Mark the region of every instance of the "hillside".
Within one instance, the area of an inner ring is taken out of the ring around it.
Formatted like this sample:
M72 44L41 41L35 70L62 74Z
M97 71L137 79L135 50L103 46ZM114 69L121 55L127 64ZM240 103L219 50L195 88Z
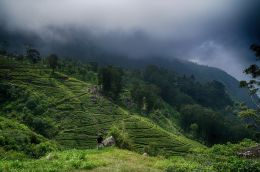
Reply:
M125 67L130 68L137 68L141 69L148 65L155 64L159 66L164 67L170 70L172 70L181 75L188 75L186 76L194 75L196 79L202 82L212 81L215 80L223 83L225 86L230 96L236 101L242 102L246 103L249 107L255 108L256 107L249 95L247 90L239 87L239 81L227 73L220 69L212 67L196 64L191 62L173 58L154 57L154 58L149 57L140 59L135 59L119 57L111 57L110 56L99 59L101 64L107 64L111 63ZM106 61L107 58L110 61Z
M54 140L64 148L78 148L82 149L91 148L95 148L97 135L99 133L106 134L109 129L114 125L118 126L128 134L133 143L133 147L135 151L143 152L145 147L152 144L165 154L171 155L187 153L193 146L199 146L199 144L186 138L178 133L168 132L156 125L148 119L131 113L108 100L99 94L96 90L96 86L59 73L51 75L51 70L41 65L24 63L18 62L1 57L1 61L0 72L2 80L2 88L7 88L6 96L8 100L1 104L1 115L10 119L15 119L31 127L31 129L49 139Z
M144 69L142 77L135 75L135 71L125 71L124 82L124 87L117 101L101 92L100 87L95 80L100 78L100 72L94 72L86 66L88 79L83 79L79 72L67 75L61 68L53 73L43 60L38 63L31 63L25 59L21 61L1 55L0 60L0 160L0 170L5 171L113 171L166 171L170 172L175 171L260 171L257 156L249 159L239 157L237 153L258 144L254 141L245 139L240 144L214 145L209 148L196 141L212 143L227 139L228 134L239 141L244 137L243 132L251 136L240 122L240 120L230 112L222 109L229 103L229 99L222 86L216 82L201 84L192 78L178 77L173 73L155 66L149 66ZM96 149L98 133L107 136L114 131L121 135L131 151L119 149L114 147L110 148ZM175 97L183 107L179 108L170 102L164 101L163 97L156 93L156 85L163 88L161 83L171 86L168 91L182 95L184 99L191 100L182 102L181 97ZM189 89L196 89L201 88L194 92L206 94L206 99L216 93L222 95L221 99L226 101L215 103L211 101L203 107L203 96L198 99L189 93ZM220 112L227 113L235 120L230 123ZM121 70L108 65L106 72ZM141 95L141 110L135 101ZM176 88L173 83L184 83ZM72 62L66 62L68 66ZM78 72L82 66L78 66ZM222 133L226 134L222 139ZM146 152L149 155L141 155ZM204 88L209 88L209 92Z
M247 90L239 87L239 81L232 76L222 70L221 70L217 68L200 65L191 62L183 61L178 62L177 60L174 62L172 62L173 67L178 73L183 74L190 75L192 74L202 82L215 80L223 83L225 86L230 96L236 101L242 102L246 103L249 107L255 108L256 107L249 95ZM257 99L256 96L255 99Z
M38 157L42 156L47 152L41 152L44 148L46 146L50 146L50 149L47 150L49 151L54 150L56 146L55 145L54 143L48 141L47 139L40 135L32 131L26 126L17 122L14 120L7 119L3 117L0 117L0 158L2 159L14 157L18 158L18 159L27 157L23 154L26 154L33 157ZM52 146L53 149L51 149Z

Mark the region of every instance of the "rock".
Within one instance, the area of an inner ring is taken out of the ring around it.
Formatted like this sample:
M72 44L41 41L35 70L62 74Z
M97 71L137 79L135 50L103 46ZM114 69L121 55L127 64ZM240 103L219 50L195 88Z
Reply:
M260 145L250 148L247 149L241 152L238 152L238 155L243 157L250 158L259 158L260 156Z
M143 153L143 156L148 157L148 155L145 151L145 153Z
M50 160L55 159L55 155L54 155L51 153L49 153L46 157L47 160Z
M111 137L106 138L102 143L104 147L107 147L115 145L115 138L114 140L113 136L109 136Z

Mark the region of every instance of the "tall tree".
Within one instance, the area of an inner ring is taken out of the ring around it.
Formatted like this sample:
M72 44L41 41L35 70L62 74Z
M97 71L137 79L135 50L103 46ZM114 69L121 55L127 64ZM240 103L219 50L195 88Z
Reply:
M33 63L36 63L40 61L41 60L39 51L36 49L29 47L27 47L26 50L26 56L29 61Z
M53 74L58 65L58 56L56 54L52 54L48 56L47 59L49 65L52 69L52 72Z
M240 81L240 85L241 87L245 87L249 89L250 93L251 96L259 93L260 81L260 68L258 64L253 64L246 68L244 72L248 75L250 75L252 79L249 81ZM259 59L260 61L260 46L256 44L252 44L250 48L255 54L257 62ZM257 107L260 108L260 106L259 102L256 102Z
M122 82L123 70L120 68L111 66L107 66L107 67L102 68L99 70L98 77L98 84L102 86L102 90L104 94L114 99L116 99L121 91L122 87Z
M0 54L5 55L7 54L7 50L9 45L7 41L2 41L0 45Z
M248 126L248 127L253 128L257 131L255 135L255 138L260 138L259 127L260 129L260 115L259 117L260 104L259 99L255 100L256 99L252 96L260 93L259 89L260 87L260 66L257 64L253 64L244 70L244 71L246 74L251 76L251 80L249 81L240 81L240 85L241 87L245 87L249 89L249 93L251 97L253 102L254 102L258 109L258 111L257 111L250 109L246 109L239 112L239 116L247 122ZM260 60L260 46L256 44L254 44L250 46L250 49L254 52L256 57L256 61Z

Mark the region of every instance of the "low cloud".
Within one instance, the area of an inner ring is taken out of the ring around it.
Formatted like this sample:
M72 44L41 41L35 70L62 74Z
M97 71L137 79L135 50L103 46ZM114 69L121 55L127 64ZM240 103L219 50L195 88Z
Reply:
M170 58L179 58L196 62L202 64L221 68L239 79L243 78L242 69L255 59L248 49L251 43L259 41L260 18L258 12L259 0L198 0L194 1L186 0L166 0L162 1L154 0L56 0L0 0L0 19L1 23L0 30L0 39L8 39L19 43L31 41L36 45L41 46L46 51L64 51L69 55L82 56L86 56L86 47L91 47L88 49L95 49L95 46L100 47L104 50L118 53L133 58L142 58L154 55ZM65 45L70 48L63 50Z

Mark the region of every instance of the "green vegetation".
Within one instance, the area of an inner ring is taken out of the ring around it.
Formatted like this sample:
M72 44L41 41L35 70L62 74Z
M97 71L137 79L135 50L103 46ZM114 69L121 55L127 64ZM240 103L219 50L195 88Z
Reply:
M115 125L124 129L133 145L133 150L140 152L144 152L144 147L153 141L160 150L157 154L164 153L169 155L174 154L182 154L189 151L193 146L193 142L178 133L167 132L163 129L144 117L131 113L103 97L100 92L98 87L90 83L87 83L65 75L57 71L53 75L51 70L39 64L32 65L27 63L22 63L5 58L1 58L1 74L5 79L1 83L2 93L5 97L1 107L3 116L7 118L14 119L26 125L35 132L47 138L55 141L64 148L96 148L96 138L98 133L102 133L106 135L109 129Z
M158 111L171 121L176 121L181 128L193 138L209 145L220 143L225 143L228 141L238 141L244 138L250 138L255 139L258 131L247 127L247 123L239 117L239 109L232 100L227 93L224 85L217 81L213 81L205 83L201 83L196 80L194 76L179 76L173 71L167 70L153 65L151 66L147 66L144 70L134 71L130 71L125 74L126 81L125 86L131 93L128 99L133 101L136 105L135 111L139 113L144 113L149 117L154 114L154 111ZM161 119L159 120L153 120L159 125L166 129L168 127L160 124ZM197 125L197 131L191 130L191 124ZM179 113L175 113L177 109ZM233 108L233 111L228 110ZM166 108L168 112L165 112Z
M32 131L26 126L17 122L1 117L0 118L0 149L1 153L0 157L4 159L10 159L31 158L37 158L44 155L48 152L52 151L57 150L57 145L54 143L49 141L45 138L38 134Z
M113 66L107 66L109 67L104 67L99 70L98 77L98 81L99 85L101 85L102 90L105 95L114 99L114 100L117 99L121 91L122 87L122 78L123 72L121 68L111 67Z
M116 168L120 171L248 171L257 171L260 167L258 160L238 157L236 153L257 143L250 140L245 140L239 144L214 145L218 143L238 142L245 138L249 138L259 141L258 128L250 127L248 121L258 116L258 112L233 101L226 92L225 86L221 83L216 81L201 83L196 80L194 76L179 76L175 72L154 66L149 66L143 70L129 70L111 66L98 67L97 62L84 63L66 59L59 59L54 53L46 58L42 58L37 50L30 48L27 52L26 58L0 56L0 160L0 170L5 171L41 171L71 171L75 170L112 171ZM128 151L114 148L95 150L97 143L96 139L100 132L104 137L112 135L115 139L117 148L128 149ZM139 155L147 152L148 157ZM208 148L200 143L213 146Z
M259 88L260 82L259 77L260 79L260 68L258 64L253 64L246 68L244 72L248 75L251 76L251 80L249 81L240 81L240 86L242 87L246 87L249 91L249 93L256 106L258 111L247 109L240 113L240 115L243 119L247 121L249 127L256 129L258 132L256 137L260 138L260 117L259 113L260 105L260 101L259 99L255 99L256 96L255 95L260 93ZM260 58L260 46L256 44L252 44L250 48L255 54L256 58L256 60L259 60Z
M52 54L48 56L47 59L48 63L50 67L51 69L52 67L52 73L54 73L54 70L57 68L58 64L58 56L54 54Z
M26 52L26 57L30 62L35 64L36 63L40 61L41 60L40 53L39 51L33 48L29 47L27 47Z
M4 171L58 171L82 171L87 170L96 172L101 171L120 171L124 172L129 171L143 172L154 171L165 171L169 172L182 171L221 171L225 172L238 171L249 171L256 172L260 170L260 162L255 159L251 159L239 158L236 154L236 152L249 146L255 145L255 143L248 140L246 140L238 144L216 145L210 149L204 150L198 150L196 153L188 154L184 156L173 156L169 158L161 157L148 157L129 151L112 148L105 148L101 150L77 150L57 151L49 153L48 155L37 160L26 159L18 161L4 160L0 162L0 168Z
M259 88L260 82L259 78L260 74L260 70L259 65L255 64L253 64L246 68L244 72L248 75L249 75L253 78L251 80L247 82L248 81L241 81L240 84L241 87L246 87L250 90L250 94L254 95L255 94L259 92ZM250 49L255 53L256 59L257 60L259 60L260 58L260 46L256 44L254 44L250 46ZM257 102L258 108L259 108L258 102Z

